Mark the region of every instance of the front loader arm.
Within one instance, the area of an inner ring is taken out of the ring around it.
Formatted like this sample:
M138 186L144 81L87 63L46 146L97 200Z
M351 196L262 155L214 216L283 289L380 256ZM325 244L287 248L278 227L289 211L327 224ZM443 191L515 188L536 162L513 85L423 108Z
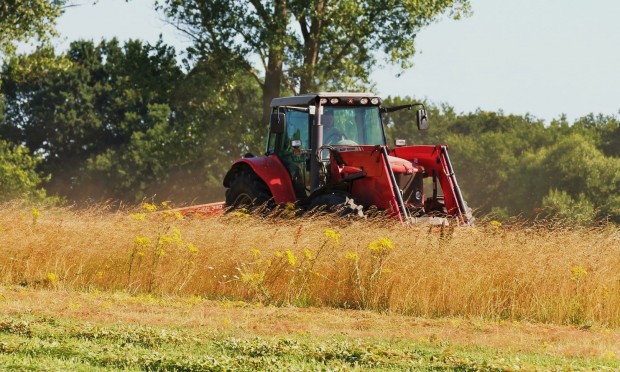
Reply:
M425 168L427 176L435 176L442 189L444 198L444 204L448 214L458 218L460 222L466 224L470 223L466 213L466 206L459 186L457 182L447 150L447 146L443 145L416 145L414 146L397 147L391 151L394 156L408 160L415 164L419 164Z

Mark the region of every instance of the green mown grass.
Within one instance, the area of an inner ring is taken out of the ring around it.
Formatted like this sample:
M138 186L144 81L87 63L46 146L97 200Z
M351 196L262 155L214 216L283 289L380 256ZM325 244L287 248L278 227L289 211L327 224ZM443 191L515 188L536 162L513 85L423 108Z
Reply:
M421 340L417 342L390 339L390 335L368 339L358 339L347 336L312 337L308 335L266 336L243 332L210 330L198 327L170 327L129 324L104 324L85 322L60 316L38 316L30 314L6 314L0 316L0 367L9 370L164 370L197 371L258 370L467 370L618 370L620 361L552 356L543 354L514 352L473 345L465 346L438 340Z

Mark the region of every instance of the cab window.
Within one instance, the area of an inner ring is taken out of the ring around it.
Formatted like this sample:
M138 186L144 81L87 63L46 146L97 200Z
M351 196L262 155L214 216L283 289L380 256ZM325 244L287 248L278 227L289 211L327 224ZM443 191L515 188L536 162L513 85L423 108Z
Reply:
M286 129L284 148L287 149L291 148L291 142L294 140L301 140L301 149L308 149L310 146L309 123L309 117L308 113L290 110L286 112L286 120L287 124Z

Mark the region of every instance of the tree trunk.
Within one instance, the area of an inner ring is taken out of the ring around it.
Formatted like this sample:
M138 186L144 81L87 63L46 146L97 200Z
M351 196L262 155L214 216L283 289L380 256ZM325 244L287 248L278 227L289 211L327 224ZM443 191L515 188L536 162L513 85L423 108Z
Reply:
M325 10L325 0L321 0L317 2L314 15L311 19L309 32L305 36L303 72L301 77L300 86L300 93L306 93L318 91L318 86L316 82L316 70L318 61L320 46L320 38L323 27L323 18Z
M272 99L280 96L281 92L283 77L283 71L284 49L286 33L286 27L288 22L287 17L288 12L286 5L286 0L275 1L273 17L270 23L272 38L268 53L267 68L265 72L265 81L263 87L263 112L262 123L269 123L271 109L270 104Z
M265 73L265 81L263 87L263 112L262 123L268 123L270 119L271 109L270 104L272 99L280 96L283 72L282 69L283 61L282 54L272 48L270 48L267 69Z

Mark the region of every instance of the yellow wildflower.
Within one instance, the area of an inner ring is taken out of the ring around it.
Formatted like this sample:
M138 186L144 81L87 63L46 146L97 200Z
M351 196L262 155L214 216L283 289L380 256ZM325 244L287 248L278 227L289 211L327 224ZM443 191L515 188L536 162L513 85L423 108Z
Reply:
M325 236L329 239L332 239L335 243L336 245L340 243L339 242L341 235L335 231L331 229L325 229L324 232Z
M570 278L574 281L578 281L582 278L588 275L588 271L584 268L580 266L576 266L572 268L571 269L572 277Z
M193 243L189 243L187 246L188 251L192 254L194 254L198 253L198 249L197 248Z
M287 259L290 265L294 267L296 265L297 259L297 258L291 250L286 250L285 254L286 252Z
M55 283L58 279L57 275L55 273L51 272L52 273L48 273L46 277L47 281L51 283Z
M77 302L70 302L69 304L69 308L72 310L77 310L81 308L81 303Z
M278 258L282 258L284 255L281 251L277 251L273 254Z
M245 273L241 274L241 280L245 283L261 283L263 280L265 275L265 271L261 271L260 273Z
M134 243L137 247L145 248L151 246L151 240L147 237L143 237L139 236L135 238Z
M381 253L393 250L395 249L395 247L393 243L390 239L386 238L380 238L379 240L369 243L368 247L372 252L377 253Z
M181 232L178 228L174 227L172 229L172 235L171 237L172 241L173 241L179 245L181 245L183 242L181 238Z
M40 210L34 207L32 209L32 216L34 221L35 221L39 218L41 214Z
M173 242L174 240L174 238L170 236L166 235L161 235L158 240L158 246L162 246L167 245Z
M304 248L304 256L305 256L307 260L312 260L314 258L313 253L313 252L306 248L305 250Z
M255 259L259 257L261 253L262 252L258 249L254 248L255 249L251 249L251 251L250 251L252 255L253 255Z
M247 218L251 217L250 214L246 213L242 211L232 211L234 212L230 213L231 216L243 218Z
M502 225L502 223L498 221L494 220L490 222L490 225L495 228L497 229L501 227Z
M144 213L132 213L134 214L130 214L130 218L134 219L135 220L145 220L146 218L146 214Z
M346 259L353 261L357 261L359 258L358 254L354 252L348 252L345 256Z
M142 208L147 211L150 212L156 211L157 210L157 206L153 204L144 202L146 203L144 203L142 204Z

